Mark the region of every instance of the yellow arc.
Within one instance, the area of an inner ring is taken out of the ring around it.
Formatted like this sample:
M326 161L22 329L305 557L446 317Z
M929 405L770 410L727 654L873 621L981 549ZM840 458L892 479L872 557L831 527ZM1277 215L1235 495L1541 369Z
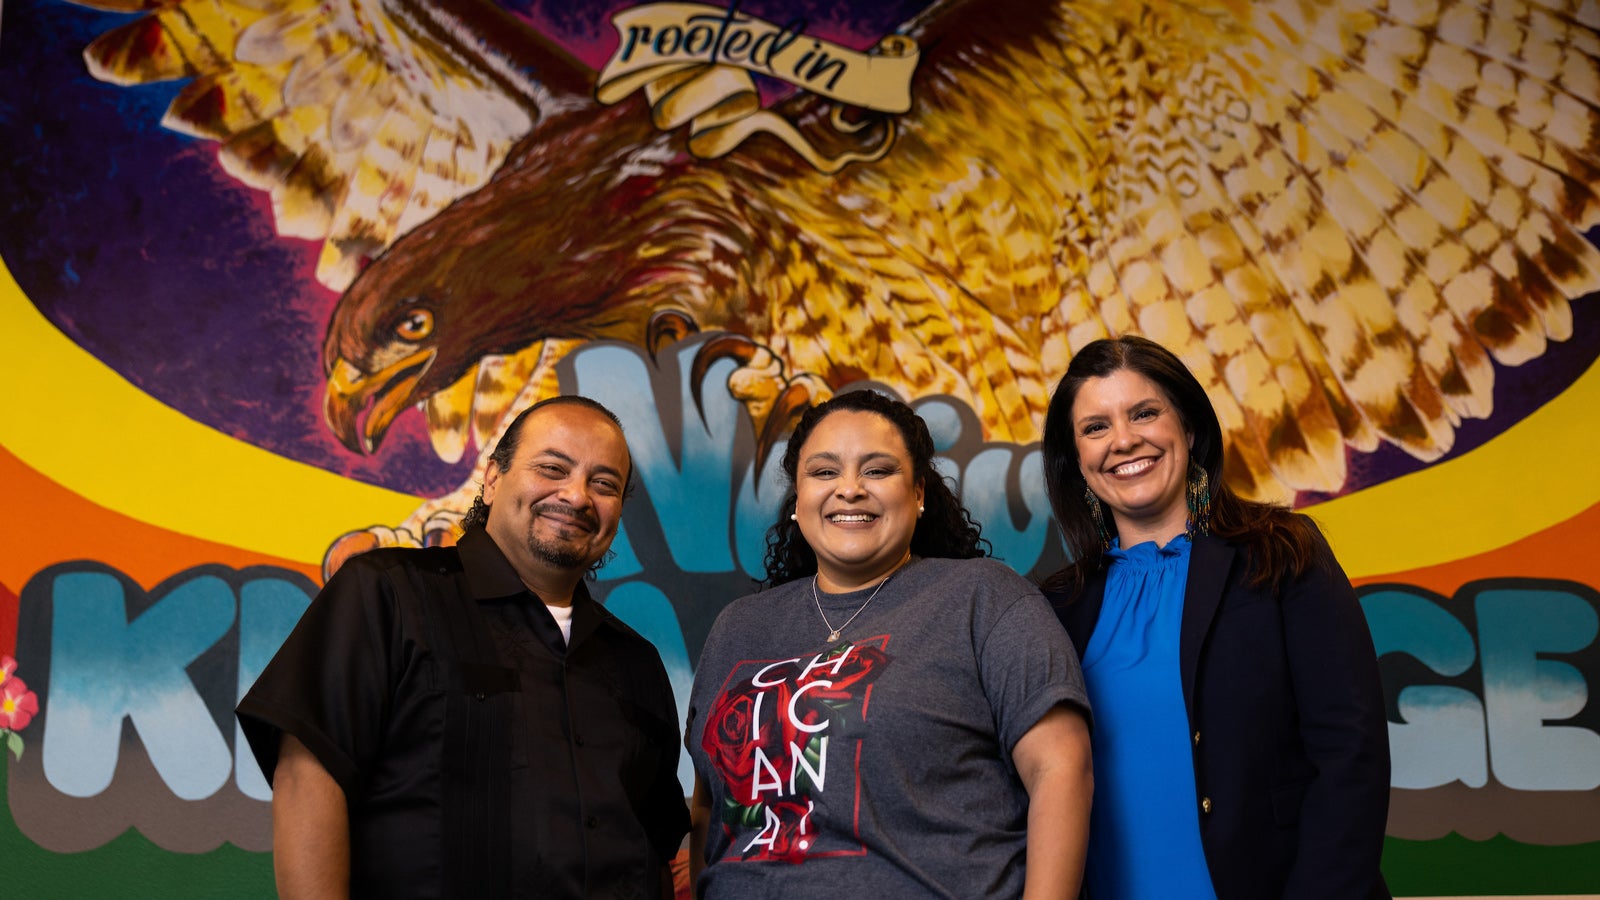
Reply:
M376 487L282 457L205 426L150 397L70 340L41 315L0 262L0 352L12 386L0 401L0 445L52 480L96 504L168 530L294 561L319 563L329 543L341 533L378 524L395 525L419 506L420 498Z
M33 382L33 388L7 391L0 412L0 444L51 479L99 505L173 531L287 559L316 563L333 537L353 529L398 523L415 510L422 499L372 486L270 453L196 422L142 392L71 341L40 314L0 262L0 352L16 386ZM1452 460L1307 509L1325 529L1349 575L1358 578L1408 570L1478 555L1555 525L1600 502L1600 467L1588 463L1597 436L1592 413L1600 407L1600 367L1597 363L1555 399L1485 445Z

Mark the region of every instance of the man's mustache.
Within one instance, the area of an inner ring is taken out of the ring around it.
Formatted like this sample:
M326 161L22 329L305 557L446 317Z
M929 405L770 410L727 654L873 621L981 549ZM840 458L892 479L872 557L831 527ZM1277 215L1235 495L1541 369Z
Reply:
M585 509L581 510L564 503L556 502L547 502L534 505L530 510L536 515L542 515L546 513L552 513L575 520L591 530L598 530L599 526L598 519L592 510Z

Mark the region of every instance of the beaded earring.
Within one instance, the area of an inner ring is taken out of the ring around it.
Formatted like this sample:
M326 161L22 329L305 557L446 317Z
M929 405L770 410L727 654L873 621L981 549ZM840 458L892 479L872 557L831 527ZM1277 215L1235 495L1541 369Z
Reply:
M1105 522L1101 504L1097 496L1086 485L1084 494L1086 503L1089 509L1101 542L1102 550L1110 549L1110 537Z
M1187 489L1187 500L1188 516L1186 524L1186 534L1191 540L1209 535L1209 526L1211 498L1209 490L1208 475L1206 470L1191 460Z

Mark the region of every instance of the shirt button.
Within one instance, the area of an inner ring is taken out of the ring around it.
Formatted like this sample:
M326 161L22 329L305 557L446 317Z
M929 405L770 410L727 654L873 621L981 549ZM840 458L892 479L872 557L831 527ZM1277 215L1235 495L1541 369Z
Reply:
M1203 812L1208 814L1212 811L1213 805L1210 798L1206 797L1201 799L1201 808Z
M580 747L584 745L584 740L579 736L574 736L574 741L575 745Z
M594 816L589 816L585 821L586 828L595 829L598 825L598 819Z
M475 694L475 698L479 701L483 701L486 695L481 692Z
M1199 731L1195 731L1192 736L1193 742L1197 746L1200 742L1201 738L1201 734Z

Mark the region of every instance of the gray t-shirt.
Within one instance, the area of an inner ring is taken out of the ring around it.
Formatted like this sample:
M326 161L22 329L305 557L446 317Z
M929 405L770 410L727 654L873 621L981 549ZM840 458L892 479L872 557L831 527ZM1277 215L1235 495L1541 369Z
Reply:
M723 610L704 645L692 692L686 740L700 781L711 792L712 814L699 890L708 898L793 897L1021 897L1024 881L1027 797L1009 756L1016 741L1058 703L1088 709L1077 655L1050 608L1030 583L996 560L918 559L901 569L863 609L871 590L821 597L822 609L835 629L861 611L830 647L809 577L740 599Z

